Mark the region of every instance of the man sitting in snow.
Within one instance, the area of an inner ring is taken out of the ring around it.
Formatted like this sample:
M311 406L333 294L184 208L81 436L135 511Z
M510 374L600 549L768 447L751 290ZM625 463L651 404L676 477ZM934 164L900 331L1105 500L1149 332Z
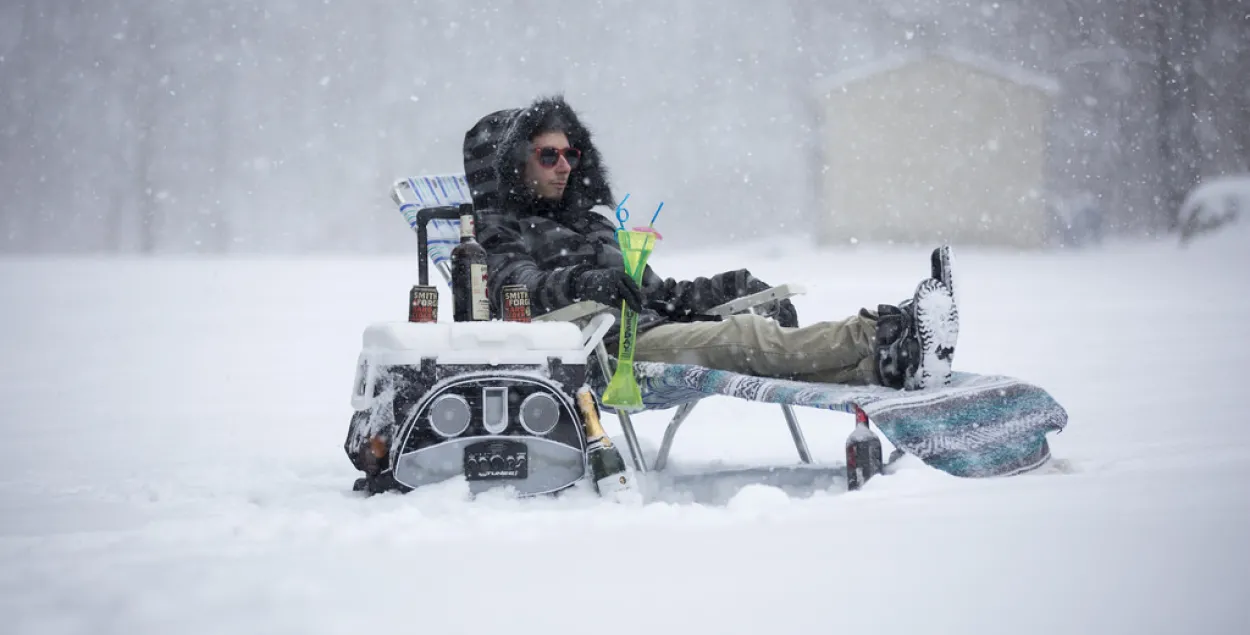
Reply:
M622 301L639 314L635 360L697 365L758 376L847 384L878 384L896 388L923 388L948 383L955 335L947 330L940 357L924 353L936 350L925 316L928 306L948 307L953 318L953 299L935 275L921 283L914 297L898 306L880 304L875 312L865 309L845 319L821 321L799 328L796 311L790 300L781 300L766 312L776 319L754 314L737 315L717 321L699 315L723 302L771 288L744 268L688 281L661 278L648 266L640 288L625 272L611 220L593 207L604 206L609 213L616 205L602 160L589 131L561 97L541 98L525 108L497 111L483 118L466 133L463 147L465 172L478 213L477 237L488 253L489 287L492 304L500 307L502 286L521 283L528 289L534 314L543 314L586 299L603 303L618 315ZM933 303L943 293L948 302ZM609 342L618 336L614 327Z

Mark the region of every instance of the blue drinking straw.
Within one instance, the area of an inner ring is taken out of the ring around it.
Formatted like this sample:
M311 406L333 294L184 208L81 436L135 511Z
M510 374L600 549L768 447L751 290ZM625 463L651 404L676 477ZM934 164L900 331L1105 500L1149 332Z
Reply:
M628 209L624 207L625 201L629 198L630 194L628 192L616 207L616 214L620 227L620 231L625 230L625 224L630 215Z

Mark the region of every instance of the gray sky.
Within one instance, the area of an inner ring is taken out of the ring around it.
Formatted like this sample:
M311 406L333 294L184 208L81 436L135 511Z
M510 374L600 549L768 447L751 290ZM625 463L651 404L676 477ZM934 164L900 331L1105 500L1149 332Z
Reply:
M272 0L140 3L117 0L6 1L0 10L0 250L10 252L399 252L412 250L412 236L386 196L393 178L459 170L462 133L483 114L561 91L593 130L607 160L617 194L645 207L665 201L663 228L671 249L762 235L807 233L820 204L814 193L813 86L824 76L926 43L957 46L1010 65L1054 75L1066 87L1050 131L1053 174L1048 194L1054 201L1098 200L1114 229L1159 225L1157 206L1178 188L1163 177L1178 155L1163 154L1159 60L1171 56L1207 79L1172 108L1201 124L1173 132L1189 149L1175 181L1189 184L1200 174L1245 170L1247 140L1224 132L1247 122L1247 96L1217 93L1247 62L1245 10L1234 0L1194 0L1157 15L1143 9L1149 2L850 2L716 0L561 3L516 0L466 4L451 0L413 2Z

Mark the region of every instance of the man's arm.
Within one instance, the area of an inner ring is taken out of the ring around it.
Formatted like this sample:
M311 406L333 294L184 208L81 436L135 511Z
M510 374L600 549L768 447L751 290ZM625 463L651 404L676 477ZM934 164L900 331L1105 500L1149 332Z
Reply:
M754 277L748 270L744 269L723 272L710 277L701 277L688 281L680 281L672 278L663 279L648 265L645 270L642 285L645 289L647 307L676 319L682 319L705 312L729 301L769 289L771 286ZM592 241L615 246L615 227L608 218L588 211L583 232Z
M519 284L525 286L529 293L532 313L539 315L567 306L575 302L571 295L571 282L575 275L587 268L581 265L557 268L549 271L541 269L533 257L516 221L499 214L484 210L480 215L481 227L478 232L478 239L487 252L488 276L488 286L492 307L502 307L502 288L506 285Z
M699 277L689 281L679 281L671 278L663 281L662 286L654 290L648 289L648 300L656 310L674 319L681 320L706 313L713 308L739 298L770 289L770 285L756 278L745 268L716 274L710 278ZM780 299L765 308L765 314L774 315L783 326L797 326L797 313L789 299Z
M668 310L676 315L684 315L701 313L713 307L760 290L768 289L768 285L756 279L746 268L720 273L710 277L698 277L692 280L678 280L670 278L664 280L661 288L657 290L655 300L665 302Z

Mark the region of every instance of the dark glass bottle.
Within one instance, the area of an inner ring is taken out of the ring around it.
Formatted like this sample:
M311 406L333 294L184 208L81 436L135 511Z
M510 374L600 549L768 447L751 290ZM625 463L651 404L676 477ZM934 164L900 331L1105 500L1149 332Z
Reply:
M857 406L855 412L856 419L855 428L848 437L845 446L848 490L858 490L872 477L883 472L884 467L882 455L882 447L880 439L870 428L868 415Z
M600 495L610 499L620 500L631 492L633 488L628 476L623 458L620 452L613 444L603 429L599 419L597 405L593 396L587 387L582 387L576 394L577 405L582 416L587 445L587 459L596 488Z
M472 204L461 204L460 209L460 242L451 252L452 289L453 301L453 319L457 322L490 320L490 307L487 289L487 253L475 237L475 216Z

